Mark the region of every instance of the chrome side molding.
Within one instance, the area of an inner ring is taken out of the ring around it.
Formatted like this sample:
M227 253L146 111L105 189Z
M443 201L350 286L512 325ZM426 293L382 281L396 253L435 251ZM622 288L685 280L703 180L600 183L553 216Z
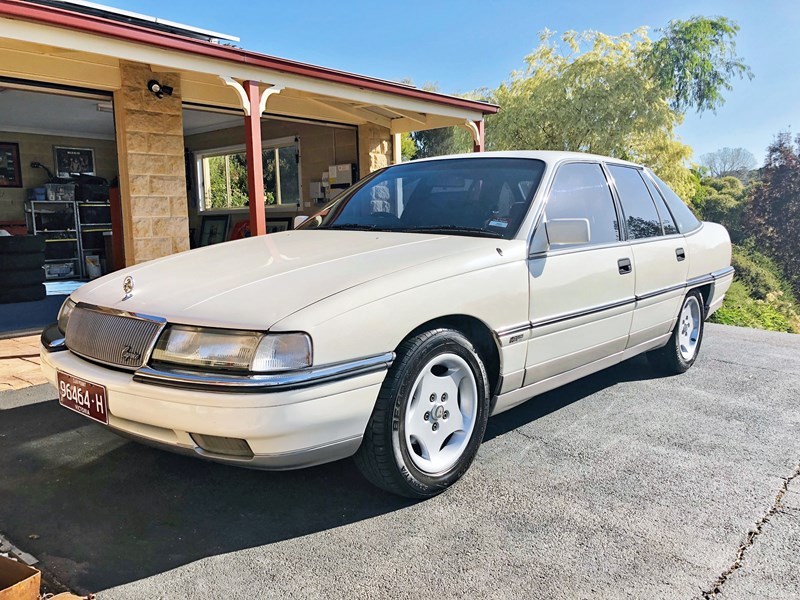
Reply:
M160 364L142 367L133 373L133 381L141 383L188 389L233 393L262 393L284 391L322 384L389 369L395 358L395 352L386 353L345 362L319 366L307 369L270 374L231 374L202 372L177 368Z
M495 330L495 334L500 338L511 335L522 334L533 329L609 310L683 289L690 289L704 284L713 282L718 279L725 277L734 273L734 267L730 266L711 273L693 278L683 283L656 290L616 302L598 306L541 320ZM509 341L502 345L507 345L513 342Z

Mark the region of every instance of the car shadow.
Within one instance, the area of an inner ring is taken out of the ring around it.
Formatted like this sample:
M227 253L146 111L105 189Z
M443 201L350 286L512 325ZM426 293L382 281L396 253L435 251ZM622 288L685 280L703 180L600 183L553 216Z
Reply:
M629 381L642 381L667 377L651 367L645 357L640 355L601 371L541 395L514 408L491 418L488 424L484 442L488 441L541 418L614 385Z
M0 411L0 530L20 546L41 559L51 575L77 592L90 593L134 581L210 556L273 543L357 522L408 507L415 502L382 492L365 482L350 459L299 471L269 472L241 469L168 453L125 440L50 401ZM630 361L556 390L490 420L486 439L495 438L621 381L655 377L644 361Z

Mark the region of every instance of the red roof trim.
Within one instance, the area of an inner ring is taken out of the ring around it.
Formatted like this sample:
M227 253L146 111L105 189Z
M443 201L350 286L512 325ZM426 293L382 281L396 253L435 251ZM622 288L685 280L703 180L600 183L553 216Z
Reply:
M471 110L492 115L500 110L498 106L423 90L392 82L271 56L164 32L156 32L137 25L109 20L98 16L79 14L64 9L28 3L23 0L6 0L0 3L0 16L22 19L143 44L214 58L357 87Z

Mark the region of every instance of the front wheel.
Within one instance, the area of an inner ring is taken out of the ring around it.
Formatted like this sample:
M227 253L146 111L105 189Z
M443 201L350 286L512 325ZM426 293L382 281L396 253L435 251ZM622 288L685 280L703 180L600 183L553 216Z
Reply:
M439 494L462 477L473 461L485 432L489 410L489 393L488 378L482 360L471 342L460 332L448 329L436 329L415 336L403 342L398 349L397 357L383 384L361 446L355 457L356 464L368 480L387 491L412 498L426 498Z
M647 353L648 360L654 368L666 374L681 374L688 370L694 363L698 355L702 341L705 314L703 298L699 291L693 290L685 298L678 319L668 343L663 347Z

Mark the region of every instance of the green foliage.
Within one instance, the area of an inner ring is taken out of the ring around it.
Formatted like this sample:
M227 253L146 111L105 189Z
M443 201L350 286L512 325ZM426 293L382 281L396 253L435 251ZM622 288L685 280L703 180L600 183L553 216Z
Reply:
M401 158L403 162L411 160L415 158L417 151L416 145L412 136L410 133L403 133L401 136Z
M691 108L699 112L715 109L725 103L722 92L732 89L730 81L733 77L753 77L751 70L735 52L735 38L740 26L725 17L709 17L696 16L686 20L673 20L661 31L664 35L649 48L642 48L641 56L643 65L647 67L653 81L658 85L668 99L673 110L682 113Z
M778 331L800 333L800 309L792 294L791 288L782 277L780 270L770 258L754 249L752 242L741 246L734 246L732 263L736 270L735 280L727 294L723 306L712 316L711 320L719 323Z
M777 331L795 333L800 333L800 318L791 303L785 301L779 293L770 293L765 300L754 299L741 281L734 281L727 294L724 304L711 316L711 321L723 324Z
M765 165L761 170L759 183L755 186L744 217L747 226L759 248L773 258L789 281L795 294L800 296L800 135L793 140L789 132L781 132L769 147Z
M248 200L246 156L242 153L225 156L214 156L206 158L210 179L210 197L206 199L207 208L214 209L246 206ZM230 177L230 199L228 193L228 181L226 171Z
M747 234L744 223L744 215L749 199L749 190L737 177L728 176L720 178L705 177L700 180L691 204L701 219L722 224L728 229L732 239L735 243L743 241Z

